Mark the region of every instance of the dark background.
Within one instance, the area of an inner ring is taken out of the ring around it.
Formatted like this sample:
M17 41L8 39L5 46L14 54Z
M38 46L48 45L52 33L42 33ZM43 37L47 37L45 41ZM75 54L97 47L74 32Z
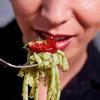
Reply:
M13 64L19 65L20 64L24 64L26 61L26 55L27 53L25 49L23 49L22 34L22 33L19 28L16 22L16 20L13 20L11 23L6 26L2 28L0 28L0 57L9 62ZM20 69L10 68L6 67L8 66L2 66L4 65L0 64L0 100L21 100L21 96L22 82L22 78L18 77L17 74L19 70Z

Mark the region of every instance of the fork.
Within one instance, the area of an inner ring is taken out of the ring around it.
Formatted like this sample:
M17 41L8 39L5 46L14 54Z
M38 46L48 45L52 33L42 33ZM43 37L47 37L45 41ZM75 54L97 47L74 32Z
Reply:
M26 68L35 67L39 64L35 64L33 65L34 64L26 65L15 65L10 63L6 61L1 58L0 59L0 64L7 65L7 67L18 68Z

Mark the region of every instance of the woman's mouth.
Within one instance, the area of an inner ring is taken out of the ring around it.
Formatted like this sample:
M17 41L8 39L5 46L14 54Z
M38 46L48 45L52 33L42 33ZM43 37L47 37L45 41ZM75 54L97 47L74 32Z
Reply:
M58 34L55 33L55 35L51 33L42 31L37 31L38 34L40 38L45 39L51 36L55 38L56 42L57 49L64 50L66 48L67 48L71 41L73 37L77 36L75 35L74 35L66 34L68 35L64 34L66 35Z

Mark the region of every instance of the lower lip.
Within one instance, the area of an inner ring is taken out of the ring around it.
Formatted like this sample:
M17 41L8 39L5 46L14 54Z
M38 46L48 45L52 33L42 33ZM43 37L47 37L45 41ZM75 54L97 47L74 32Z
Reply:
M68 47L71 42L73 37L66 40L60 41L58 41L56 43L57 49L63 50Z

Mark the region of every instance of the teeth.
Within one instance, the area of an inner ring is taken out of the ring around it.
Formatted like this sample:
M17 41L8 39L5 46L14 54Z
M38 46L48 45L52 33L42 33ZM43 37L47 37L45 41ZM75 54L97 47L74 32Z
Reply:
M43 33L41 34L46 38L48 38L50 35Z
M54 40L58 41L62 40L66 38L66 36L58 36L54 38L56 39ZM44 37L47 38L51 36L51 35L41 32Z
M63 37L57 37L55 38L57 41L65 39L65 36L61 36Z

